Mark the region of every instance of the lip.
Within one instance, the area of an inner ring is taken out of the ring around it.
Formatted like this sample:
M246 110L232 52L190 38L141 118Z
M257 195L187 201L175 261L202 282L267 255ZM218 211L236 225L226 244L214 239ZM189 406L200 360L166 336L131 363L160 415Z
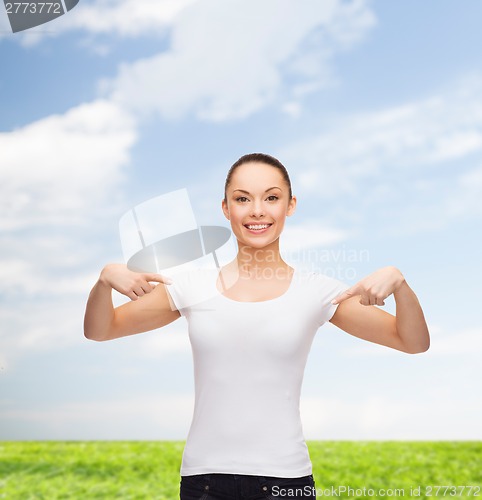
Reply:
M245 224L244 226L249 233L254 234L263 234L270 229L270 227L274 224L270 223L261 223L263 224L257 223L247 223L249 224ZM247 227L247 226L252 225L250 226L255 226L266 225L264 224L269 224L267 228L259 230L252 230Z

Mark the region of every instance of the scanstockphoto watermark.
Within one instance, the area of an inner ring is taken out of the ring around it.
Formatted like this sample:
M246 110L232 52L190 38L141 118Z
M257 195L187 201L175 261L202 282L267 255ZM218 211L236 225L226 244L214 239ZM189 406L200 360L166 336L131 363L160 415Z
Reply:
M55 19L65 14L76 6L80 0L65 0L43 1L31 0L26 2L12 1L4 0L4 4L11 28L13 33L24 31L34 27L42 25Z
M283 251L283 257L289 262L293 264L301 264L310 271L318 273L341 280L354 281L359 277L359 264L368 263L370 260L370 253L368 249L362 248L351 248L344 244L336 248L318 248L306 249L300 248L295 250ZM272 250L259 250L254 252L245 252L243 261L248 265L257 263L276 262L278 258L277 253ZM243 255L243 248L241 252Z
M311 271L323 274L327 276L341 280L354 281L359 277L358 264L370 262L370 253L368 249L364 248L352 248L344 244L335 248L302 249L285 253L287 259L294 263L308 263Z
M312 486L307 486L296 488L285 488L274 485L270 494L275 498L285 499L289 498L318 497L328 497L355 498L370 497L375 498L386 497L390 498L395 497L405 497L405 492L404 488L373 488L359 487L355 488L350 486L342 485L326 488L319 488Z
M316 497L324 497L347 498L365 498L363 497L376 498L411 497L416 498L439 497L454 497L469 498L481 496L481 487L474 485L419 485L407 487L380 488L360 487L354 487L347 485L339 485L326 488L321 488L312 486L308 486L297 488L285 488L278 486L273 486L271 494L273 498L287 499L291 498Z

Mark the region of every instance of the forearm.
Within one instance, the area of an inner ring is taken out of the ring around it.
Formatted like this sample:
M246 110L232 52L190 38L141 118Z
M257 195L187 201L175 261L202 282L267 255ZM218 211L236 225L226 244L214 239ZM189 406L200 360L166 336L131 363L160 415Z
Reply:
M84 336L89 339L98 341L105 340L108 336L112 324L114 319L114 309L112 299L112 288L100 278L91 291L87 302L84 320Z
M427 351L430 345L430 338L428 329L423 312L417 297L406 281L405 280L393 294L396 302L396 326L398 334L408 351L406 352L417 353Z

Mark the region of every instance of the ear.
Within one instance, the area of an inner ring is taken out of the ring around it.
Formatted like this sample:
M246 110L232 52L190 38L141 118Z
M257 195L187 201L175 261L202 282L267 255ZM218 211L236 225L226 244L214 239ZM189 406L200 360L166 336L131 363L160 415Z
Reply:
M225 216L229 221L230 219L229 214L229 210L227 204L227 203L223 198L222 203L222 209Z
M296 209L297 200L295 196L293 196L289 202L287 214L287 216L289 216L293 215Z

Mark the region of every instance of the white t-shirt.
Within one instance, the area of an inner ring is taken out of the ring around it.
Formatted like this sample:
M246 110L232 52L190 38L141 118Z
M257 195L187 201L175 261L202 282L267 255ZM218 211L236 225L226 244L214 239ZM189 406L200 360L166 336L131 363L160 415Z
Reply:
M285 477L299 477L313 473L311 463L303 434L299 408L300 393L306 362L315 333L321 325L332 318L337 306L329 302L349 286L322 274L295 269L289 289L278 298L259 302L240 302L225 297L216 288L218 269L187 271L173 276L173 284L166 287L176 308L187 319L194 364L195 400L193 417L182 459L181 475L216 473L259 475Z

